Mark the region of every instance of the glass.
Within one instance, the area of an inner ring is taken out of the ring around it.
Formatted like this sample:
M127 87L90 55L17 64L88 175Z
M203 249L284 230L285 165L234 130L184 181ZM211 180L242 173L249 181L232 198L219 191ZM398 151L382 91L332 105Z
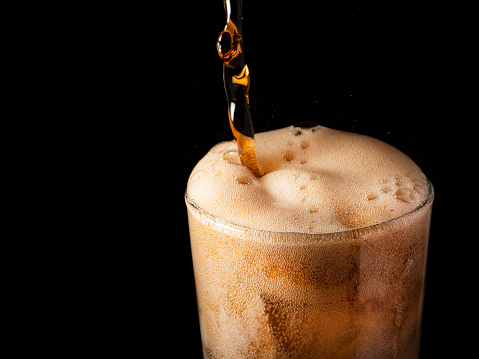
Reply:
M419 351L427 253L431 212L434 195L432 184L428 182L429 192L420 206L405 215L389 221L363 228L334 233L318 234L263 231L232 224L202 211L185 196L187 208L204 358L418 358Z

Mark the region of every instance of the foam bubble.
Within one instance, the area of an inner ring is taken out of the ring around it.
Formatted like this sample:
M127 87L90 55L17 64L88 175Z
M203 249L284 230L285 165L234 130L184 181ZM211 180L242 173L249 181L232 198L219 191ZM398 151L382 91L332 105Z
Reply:
M416 199L416 197L413 191L407 188L398 188L394 193L394 197L398 200L402 201L409 204L414 203Z
M191 179L192 181L196 181L197 180L206 173L204 170L200 170L198 171L193 173Z
M284 152L282 155L284 161L288 161L288 162L293 160L294 159L294 155L290 152Z
M230 149L223 153L222 158L222 160L227 162L231 164L237 165L241 165L241 161L237 149Z
M235 177L235 179L238 183L243 184L251 184L252 181L251 178L245 176L241 176L239 177Z
M305 149L309 146L309 142L307 141L301 141L299 144L300 148Z

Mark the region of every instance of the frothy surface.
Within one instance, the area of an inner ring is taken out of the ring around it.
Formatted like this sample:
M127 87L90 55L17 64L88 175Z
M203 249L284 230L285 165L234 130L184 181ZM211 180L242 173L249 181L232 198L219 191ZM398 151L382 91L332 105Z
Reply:
M222 142L213 147L195 167L188 181L187 197L205 212L241 226L270 231L316 233L335 232L377 224L400 216L412 210L422 203L427 193L426 178L417 165L403 153L382 141L366 136L335 130L320 126L305 129L291 126L282 129L256 134L255 138L258 163L264 175L257 179L249 169L241 165L234 141Z

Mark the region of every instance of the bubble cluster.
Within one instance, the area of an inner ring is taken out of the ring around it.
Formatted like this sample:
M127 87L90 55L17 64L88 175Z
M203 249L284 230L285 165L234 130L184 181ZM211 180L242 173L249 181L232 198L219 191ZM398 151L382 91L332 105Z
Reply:
M426 183L422 177L420 181L411 178L408 176L399 177L397 176L390 179L383 179L379 180L380 187L378 191L367 194L367 199L370 201L384 197L397 199L397 201L401 201L407 204L416 205L420 203L424 198L427 191Z

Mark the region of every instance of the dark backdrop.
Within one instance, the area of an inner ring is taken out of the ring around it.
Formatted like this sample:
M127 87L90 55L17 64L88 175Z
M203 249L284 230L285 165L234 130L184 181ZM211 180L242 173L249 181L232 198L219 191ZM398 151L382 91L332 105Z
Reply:
M119 195L128 199L127 217L133 231L114 240L121 253L110 270L116 284L113 305L118 307L113 321L123 335L115 345L161 356L163 350L177 350L175 357L201 358L201 346L186 211L183 197L188 177L196 162L217 142L231 139L222 80L222 64L216 52L215 42L225 23L222 0L215 1L163 3L153 6L117 7L106 10L104 16L108 19L99 50L107 54L108 61L102 65L103 81L114 93L109 104L115 110L109 135L121 144L119 174L127 180ZM243 9L245 56L251 75L251 109L256 132L283 127L302 120L312 120L328 127L370 135L390 143L411 157L423 170L433 183L437 194L433 214L424 314L421 358L430 358L438 343L448 350L455 345L445 327L455 322L455 314L443 309L455 303L453 292L459 285L449 280L444 288L445 278L451 278L450 265L461 265L454 250L445 246L449 238L448 207L455 201L449 188L451 132L451 76L447 55L455 51L449 14L445 9L389 2L378 7L358 5L317 6L315 1L288 1L262 2L245 0ZM455 258L447 267L443 265L444 258Z

